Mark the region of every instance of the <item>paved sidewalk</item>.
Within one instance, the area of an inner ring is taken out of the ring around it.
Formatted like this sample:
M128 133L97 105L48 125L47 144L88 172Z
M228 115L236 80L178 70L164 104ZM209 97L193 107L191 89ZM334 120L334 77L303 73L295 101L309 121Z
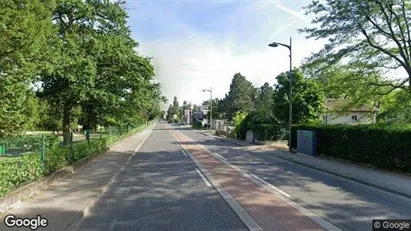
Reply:
M302 165L352 180L364 184L397 194L406 197L411 198L411 177L409 176L368 168L344 162L318 157L314 157L297 154L293 154L286 151L278 150L270 150L270 153L275 155L276 157L290 161ZM231 139L232 138L213 136L215 138L245 147L255 146L244 141Z
M47 228L41 230L65 230L74 223L77 219L82 217L83 211L92 205L100 195L103 188L107 187L108 183L112 180L114 176L128 160L133 154L135 150L144 140L149 135L153 125L149 125L149 127L141 132L134 135L114 147L100 158L88 164L69 177L61 181L56 183L49 188L42 191L25 202L15 206L12 210L8 211L7 214L12 214L18 217L25 218L35 217L39 215L48 220L48 224ZM8 230L2 220L0 226L0 230ZM27 228L21 229L13 228L9 230L30 230Z

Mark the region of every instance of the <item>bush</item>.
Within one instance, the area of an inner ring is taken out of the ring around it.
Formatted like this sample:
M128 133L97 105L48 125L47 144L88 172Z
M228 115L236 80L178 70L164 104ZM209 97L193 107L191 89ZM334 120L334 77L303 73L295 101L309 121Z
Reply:
M253 132L256 139L260 141L271 141L278 140L282 139L284 135L283 136L282 128L280 125L274 124L255 124L252 129Z
M40 154L30 154L22 156L8 159L0 161L0 197L4 196L7 193L17 187L27 182L33 181L42 177L44 173L41 167L40 158Z
M296 130L307 130L316 131L317 135L317 150L319 154L353 161L358 163L371 164L377 167L396 171L409 172L411 168L411 128L407 126L364 125L297 125L292 128L292 147L296 149L297 137Z
M90 142L84 141L74 143L72 144L73 151L70 146L58 146L52 145L50 149L46 150L45 157L44 168L41 163L41 156L39 153L23 155L23 156L8 158L4 158L0 160L0 198L4 196L9 192L22 185L37 180L54 172L62 168L68 164L72 164L81 159L88 156L93 155L105 150L109 145L134 133L141 129L143 127L139 127L121 135L113 137L100 139L90 140Z
M240 125L236 131L237 138L244 139L242 140L246 139L246 132L249 130L253 131L254 134L256 139L260 141L276 140L280 140L284 137L284 133L281 125L278 124L274 122L270 123L260 123L265 121L258 120L260 119L253 113L248 115L242 120Z
M191 126L195 129L201 129L203 126L201 121L195 121L193 125Z

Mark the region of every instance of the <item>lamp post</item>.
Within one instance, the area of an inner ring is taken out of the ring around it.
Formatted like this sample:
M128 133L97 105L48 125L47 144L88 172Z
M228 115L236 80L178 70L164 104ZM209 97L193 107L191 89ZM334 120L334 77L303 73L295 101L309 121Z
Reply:
M270 47L274 47L283 46L288 48L290 52L290 56L289 54L290 60L289 81L290 86L289 87L289 122L288 126L289 138L288 142L289 144L289 150L291 153L292 149L291 145L292 137L291 131L292 125L292 89L293 83L292 70L292 39L290 36L290 43L289 45L276 42L269 44Z
M212 96L212 87L209 88L211 89L204 89L201 91L206 92L206 91L210 92L210 131L212 131L212 99L213 101Z

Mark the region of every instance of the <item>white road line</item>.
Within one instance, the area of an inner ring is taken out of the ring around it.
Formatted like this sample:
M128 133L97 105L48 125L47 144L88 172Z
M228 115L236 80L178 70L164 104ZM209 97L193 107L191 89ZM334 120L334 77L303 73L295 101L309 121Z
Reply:
M289 198L293 198L290 195L278 188L269 183L264 180L253 174L249 174L253 177L260 181L264 184L280 193L285 196Z
M199 163L195 157L186 150L184 148L177 140L178 145L182 148L181 149L185 150L189 157L199 169L203 172L205 176L216 190L229 205L238 216L249 229L251 231L261 231L263 230L258 224L248 213L223 187L219 184L207 170L203 167L201 163Z
M200 176L203 180L207 186L211 188L212 186L210 183L201 172L197 167L196 170L196 171Z
M134 155L137 151L138 153L138 151L148 138L151 134L153 130L150 130L149 134L148 134L140 144L135 150L133 154Z
M184 150L181 150L184 156L187 157L188 157Z
M236 170L245 177L246 177L256 184L262 187L271 193L275 195L280 199L292 207L293 207L312 220L326 229L330 231L341 231L341 230L320 216L314 213L295 202L289 197L285 196L284 194L279 192L273 188L263 182L266 182L261 179L257 179L255 176L253 177L242 170L236 166L232 165L227 160L219 159L224 163ZM252 224L255 222L252 218L247 216L248 212L244 217L245 220L247 220L247 223ZM214 180L211 175L207 172L206 176L213 184L216 187ZM197 165L201 170L201 164L199 163L189 155L192 160L197 164ZM257 225L256 229L258 230L260 227ZM221 187L217 181L218 187ZM198 144L194 141L191 141L196 144ZM204 173L208 170L205 170ZM204 150L208 151L207 149ZM212 154L214 153L209 152ZM234 200L233 198L230 199ZM233 205L236 206L238 205Z
M227 159L217 153L214 153L214 155L216 155L220 158L224 160L228 160Z

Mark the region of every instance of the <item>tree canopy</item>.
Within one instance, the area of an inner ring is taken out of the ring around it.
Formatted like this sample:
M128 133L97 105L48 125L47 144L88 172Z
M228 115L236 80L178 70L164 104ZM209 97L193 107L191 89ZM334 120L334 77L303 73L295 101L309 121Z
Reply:
M232 81L230 85L230 89L226 97L224 102L226 111L227 118L232 118L238 112L247 112L245 113L251 112L254 108L254 102L256 95L256 90L253 86L251 82L247 80L245 76L238 73L233 76Z
M292 72L293 78L293 107L292 105L293 112L292 117L293 123L301 123L319 119L322 111L325 100L324 94L318 84L318 83L311 79L304 77L303 73L298 69L294 69ZM289 96L288 98L290 84L289 83L289 72L280 73L276 78L277 82L274 89L273 102L273 113L278 120L283 123L287 123L289 118Z
M123 1L89 0L6 0L0 2L0 102L2 110L0 114L0 137L12 133L17 133L21 130L36 127L58 128L61 120L63 132L68 133L73 126L80 123L94 129L97 125L111 126L126 126L136 124L161 116L160 104L167 102L161 95L161 85L155 82L155 72L149 58L143 57L136 52L138 44L131 36L127 23L127 15Z
M407 0L375 0L371 1L355 0L314 0L306 9L306 14L315 16L313 23L315 27L302 29L301 32L305 33L308 38L323 39L328 39L328 42L323 49L309 58L307 64L322 69L338 63L343 64L358 76L366 76L360 84L377 87L388 88L381 93L388 94L395 89L405 89L411 92L411 55L411 33L410 26L411 2ZM382 78L366 78L371 75L384 77Z

